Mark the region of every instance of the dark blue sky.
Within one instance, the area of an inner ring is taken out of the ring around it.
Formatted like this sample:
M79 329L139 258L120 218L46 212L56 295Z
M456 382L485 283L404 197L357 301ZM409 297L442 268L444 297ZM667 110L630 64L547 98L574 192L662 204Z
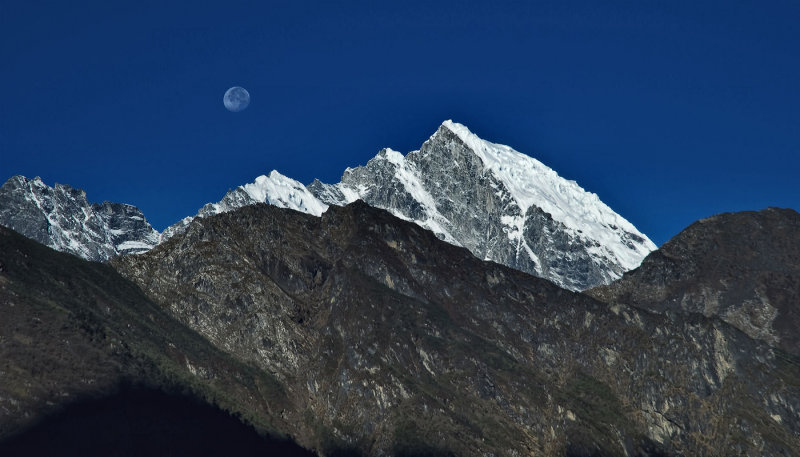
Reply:
M693 221L719 212L779 206L800 209L800 3L794 0L742 1L350 2L140 2L3 0L0 14L0 181L16 174L82 187L92 201L112 200L138 205L158 230L195 211L206 202L219 200L226 191L273 169L308 184L315 177L335 183L345 168L363 164L385 146L405 152L418 148L446 118L463 123L484 139L509 145L536 158L590 190L660 244ZM249 108L239 113L226 112L221 101L226 88L235 85L246 87L253 98Z

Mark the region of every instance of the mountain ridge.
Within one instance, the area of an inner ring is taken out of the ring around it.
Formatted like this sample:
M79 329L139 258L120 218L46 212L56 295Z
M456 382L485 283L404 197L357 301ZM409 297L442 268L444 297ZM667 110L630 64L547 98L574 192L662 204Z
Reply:
M159 234L147 221L143 213L137 208L131 205L106 201L101 204L88 202L85 191L57 183L51 188L38 177L31 179L18 175L8 179L0 188L0 223L37 241L62 251L68 252L89 260L105 261L117 255L143 252L150 249L159 242Z
M339 184L326 184L316 180L306 186L275 171L228 192L219 203L205 205L195 217L205 217L248 204L263 202L318 215L330 205L342 206L359 199L430 230L449 243L466 247L477 257L498 262L553 281L572 290L581 290L607 283L639 264L646 254L657 248L645 235L599 200L596 194L587 192L574 182L559 177L556 172L534 159L510 148L480 139L461 124L448 120L418 149L405 155L386 147L363 166L346 169ZM162 240L185 229L192 219L186 218L165 230Z
M693 223L645 259L640 267L629 272L616 282L587 291L589 295L607 302L623 303L659 313L695 313L720 318L755 339L761 340L788 352L800 354L800 336L796 331L800 326L800 252L800 213L792 209L768 208L763 210L718 214Z
M800 448L800 353L784 351L770 339L753 338L716 314L661 312L563 289L551 282L493 262L478 260L468 250L439 240L432 232L359 200L316 216L260 203L197 220L185 231L144 254L115 257L109 265L57 253L0 227L0 432L22 426L21 407L34 419L65 400L58 393L75 383L101 394L105 382L87 384L80 380L122 368L122 373L210 395L279 436L286 434L320 455L796 455ZM732 242L721 244L719 272L733 271L749 226L783 227L785 238L763 236L751 249L797 247L796 213L775 211L739 215L747 224L715 226ZM675 239L687 259L702 258L710 247L691 231ZM793 251L774 259L773 269L794 278ZM717 275L698 276L698 289L724 291ZM693 263L674 263L678 275L692 275Z
M151 227L139 209L129 205L112 203L90 204L83 191L59 184L51 189L37 178L30 180L22 176L11 177L0 189L0 222L52 247L92 260L106 261L117 255L144 252L185 230L192 221L255 203L266 203L319 216L331 205L343 206L359 199L432 231L440 238L452 244L465 247L481 259L492 260L547 279L572 290L583 290L612 281L636 266L656 246L631 224L574 181L566 180L540 162L509 147L482 140L461 124L449 120L442 123L420 149L404 154L386 147L364 165L346 169L339 184L326 184L316 179L307 186L274 170L230 191L218 203L207 203L193 216L185 217L159 233Z
M198 333L181 324L160 305L149 300L141 289L124 278L107 263L91 262L43 245L10 229L0 226L0 372L0 442L36 425L39 419L58 412L62 407L114 395L125 386L146 388L187 395L219 408L238 413L241 420L248 421L262 433L286 436L277 429L288 429L279 414L269 408L289 408L286 396L269 376L217 349Z
M416 442L455 455L532 453L546 455L795 455L800 438L798 371L790 361L798 357L752 338L715 315L657 313L618 302L599 301L503 265L476 259L468 250L443 242L430 232L359 200L344 207L333 206L319 218L260 203L195 221L183 234L142 255L117 258L112 264L187 325L205 335L215 345L272 373L321 424L324 433L368 455L389 455Z

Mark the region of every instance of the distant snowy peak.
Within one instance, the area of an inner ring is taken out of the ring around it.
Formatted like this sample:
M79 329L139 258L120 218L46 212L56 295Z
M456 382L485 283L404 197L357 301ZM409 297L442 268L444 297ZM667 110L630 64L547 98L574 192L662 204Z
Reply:
M257 177L254 182L240 186L228 192L219 203L209 203L202 207L194 217L187 217L166 229L161 236L162 242L177 234L183 233L195 217L207 217L256 203L265 203L314 215L319 216L329 207L315 197L302 183L287 177L274 170L268 176L262 175Z
M184 218L160 234L149 225L141 212L133 206L115 203L90 204L83 191L59 184L52 189L38 178L12 177L0 189L0 223L52 247L92 260L106 260L116 255L143 252L185 230L195 218L211 216L255 203L266 203L319 216L331 205L344 205L359 199L430 230L443 240L469 249L475 256L507 265L550 280L568 289L581 290L610 282L639 265L643 258L656 247L644 234L602 202L597 195L584 190L575 182L561 178L556 172L535 159L506 146L483 140L463 125L448 120L417 150L404 154L388 148L382 150L365 165L346 169L339 183L327 184L316 180L307 186L275 171L229 191L219 202L206 204L193 216Z
M243 190L255 201L268 203L283 208L287 208L319 216L329 207L317 199L304 185L273 170L268 176L262 175L256 178L255 182L242 186Z
M155 246L159 241L159 233L151 227L140 210L132 205L108 202L90 204L83 190L60 184L50 187L39 178L29 179L23 176L13 176L0 189L0 223L26 236L56 249L74 254L89 260L104 261L117 255L144 252Z

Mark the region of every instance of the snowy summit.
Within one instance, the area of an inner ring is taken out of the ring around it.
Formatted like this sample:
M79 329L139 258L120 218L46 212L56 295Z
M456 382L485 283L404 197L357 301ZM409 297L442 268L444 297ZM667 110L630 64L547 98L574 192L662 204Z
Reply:
M478 258L503 264L550 280L570 290L582 290L611 282L638 265L656 246L630 223L602 202L597 195L584 190L575 182L561 178L555 171L538 161L507 146L483 140L463 125L448 120L417 150L405 154L386 147L363 166L346 169L339 183L326 184L316 180L307 186L276 171L229 191L220 202L206 204L193 216L187 217L159 233L149 225L141 212L133 206L115 203L90 204L82 191L61 184L52 189L37 179L14 176L0 189L0 223L52 247L93 260L107 260L114 256L147 251L159 243L185 231L195 218L207 217L255 203L265 203L319 216L331 205L345 205L359 199L430 230L442 240L468 249Z
M383 149L364 166L347 169L338 184L326 184L316 180L307 186L275 171L229 192L220 202L204 206L195 217L205 217L259 201L319 216L330 205L344 205L360 199L428 229L447 242L465 247L478 257L500 263L543 277L571 290L581 290L608 283L637 266L656 246L630 223L603 203L596 194L585 191L575 182L560 177L556 172L535 159L507 146L484 141L462 124L447 120L420 148L405 155L389 148ZM162 240L183 231L192 218L187 218L164 231Z

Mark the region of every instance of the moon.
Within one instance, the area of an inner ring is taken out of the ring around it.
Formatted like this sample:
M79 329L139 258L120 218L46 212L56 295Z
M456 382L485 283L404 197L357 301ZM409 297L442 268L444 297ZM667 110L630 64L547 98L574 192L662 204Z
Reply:
M247 108L250 102L250 96L247 90L239 86L235 86L228 89L224 94L223 101L225 108L232 112L240 112Z

